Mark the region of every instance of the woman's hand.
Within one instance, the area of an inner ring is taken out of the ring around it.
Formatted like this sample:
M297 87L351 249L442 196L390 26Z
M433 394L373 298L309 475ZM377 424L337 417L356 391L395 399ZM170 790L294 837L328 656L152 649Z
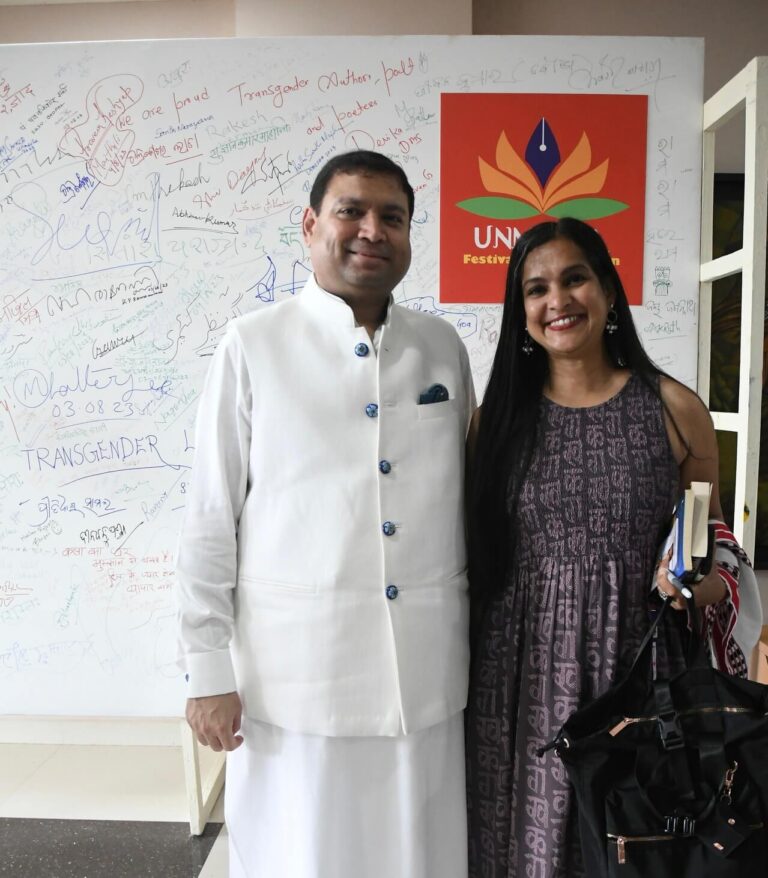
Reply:
M687 601L678 588L669 581L669 564L672 553L671 548L661 559L657 567L656 574L656 586L659 593L668 597L671 601L672 607L676 610L683 610L687 609Z
M703 579L696 583L687 585L693 592L696 606L700 607L720 602L727 597L727 587L718 574L715 565L712 570ZM660 560L656 573L656 584L659 592L670 597L674 610L685 610L687 606L687 601L680 591L668 578L671 550Z

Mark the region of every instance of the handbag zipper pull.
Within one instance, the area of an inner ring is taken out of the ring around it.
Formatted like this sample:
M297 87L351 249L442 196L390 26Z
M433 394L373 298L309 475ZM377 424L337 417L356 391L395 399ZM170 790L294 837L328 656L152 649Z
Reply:
M734 761L733 765L725 771L726 772L723 784L723 791L720 799L729 805L731 804L732 790L735 775L738 768L738 762Z
M630 718L626 718L626 717L609 730L609 735L614 736L618 735L625 728L634 721Z
M625 864L626 862L625 837L619 835L616 840L617 844L617 855L619 864Z
M639 723L658 722L658 716L625 717L607 731L610 736L616 736L626 728L629 726Z

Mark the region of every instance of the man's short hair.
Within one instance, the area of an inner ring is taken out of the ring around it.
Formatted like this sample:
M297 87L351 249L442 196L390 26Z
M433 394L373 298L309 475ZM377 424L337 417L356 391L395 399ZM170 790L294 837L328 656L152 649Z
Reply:
M402 167L380 153L366 150L353 150L333 157L321 168L315 179L310 192L310 206L315 213L319 213L323 199L332 178L338 174L386 175L396 178L407 198L409 215L409 220L414 214L414 192Z

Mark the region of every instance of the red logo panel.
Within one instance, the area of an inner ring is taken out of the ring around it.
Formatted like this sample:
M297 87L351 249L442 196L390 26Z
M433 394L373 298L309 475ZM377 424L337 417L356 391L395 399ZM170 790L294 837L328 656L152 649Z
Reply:
M641 304L644 227L647 118L647 95L505 94L441 94L440 300L445 303L502 303L510 250L516 238L534 224L571 215L590 223L606 240L631 304Z

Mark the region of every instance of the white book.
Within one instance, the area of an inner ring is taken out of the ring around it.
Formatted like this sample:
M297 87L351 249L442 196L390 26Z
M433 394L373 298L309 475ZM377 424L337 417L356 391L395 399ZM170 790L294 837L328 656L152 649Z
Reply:
M662 551L662 557L672 548L672 553L669 565L670 581L679 586L687 576L696 572L702 561L708 555L708 521L712 484L708 482L692 482L689 488L685 489L680 498L673 514L673 521Z

